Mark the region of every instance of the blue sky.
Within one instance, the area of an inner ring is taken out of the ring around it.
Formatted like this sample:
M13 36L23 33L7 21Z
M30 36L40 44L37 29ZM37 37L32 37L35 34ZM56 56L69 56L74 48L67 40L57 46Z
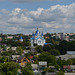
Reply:
M68 32L75 32L75 0L3 0L5 1L1 0L0 1L0 32L7 33L5 34L10 33L14 34L16 33L31 34L33 30L34 32L37 27L38 27L41 32L43 31L44 33L49 32L49 33Z
M45 8L46 9L53 5L57 5L58 4L63 5L67 5L73 3L75 3L75 0L55 0L51 1L53 0L49 1L45 0L47 1L43 1L33 2L27 2L21 3L9 1L1 1L0 4L0 9L2 9L13 10L14 8L18 8L31 10L35 10L40 7L41 8Z

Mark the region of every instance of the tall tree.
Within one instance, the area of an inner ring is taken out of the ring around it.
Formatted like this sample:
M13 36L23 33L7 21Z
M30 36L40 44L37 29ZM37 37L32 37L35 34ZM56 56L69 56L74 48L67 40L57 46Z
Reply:
M60 54L59 50L53 49L51 49L50 52L52 55L56 56L60 55Z
M54 49L54 46L50 44L46 44L48 45L44 45L43 49L44 51L48 51L48 52L52 49Z
M64 72L60 71L55 75L65 75Z
M23 67L21 71L22 71L22 75L34 75L33 71L32 70L31 64L30 63L26 63L28 64L24 67Z
M68 51L69 43L66 41L64 40L60 42L59 45L59 50L61 54L66 54L67 49Z
M1 75L17 75L17 71L20 67L18 66L20 65L14 62L9 62L5 63L1 63L0 66L0 72L4 73Z
M41 45L40 46L36 46L36 51L39 53L43 52L43 49Z
M52 55L48 52L44 52L40 54L38 58L39 61L47 61L48 64L54 65L56 63L56 59L55 56Z
M18 46L16 50L19 55L20 53L20 56L23 52L23 51L22 47Z

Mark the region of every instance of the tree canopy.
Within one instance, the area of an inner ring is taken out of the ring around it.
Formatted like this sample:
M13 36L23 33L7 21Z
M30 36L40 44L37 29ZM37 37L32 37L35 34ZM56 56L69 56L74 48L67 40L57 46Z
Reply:
M40 54L38 58L39 61L47 61L48 63L49 64L54 65L56 63L56 59L54 55L52 55L48 52L44 52Z
M23 51L22 47L18 46L16 50L19 55L20 53L20 56L23 52Z
M31 63L27 63L25 67L23 67L21 71L22 71L22 75L34 75L34 74L32 70Z
M12 62L9 62L5 63L1 63L0 66L0 71L1 75L17 75L17 70L20 68L18 63Z

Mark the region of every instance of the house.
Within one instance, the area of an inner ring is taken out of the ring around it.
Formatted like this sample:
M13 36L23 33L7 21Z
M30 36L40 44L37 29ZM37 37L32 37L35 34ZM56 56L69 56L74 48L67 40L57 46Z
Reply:
M50 66L48 67L54 70L56 70L55 66Z
M41 75L43 74L39 71L35 70L34 73L34 75Z
M27 53L31 52L29 51L31 50L25 50L22 52Z
M0 41L2 41L2 38L0 36Z
M44 75L56 75L58 73L52 72L46 72L46 74Z
M65 75L75 75L75 73L65 73Z
M33 59L33 56L28 57L31 59Z
M69 35L68 37L67 33L57 33L56 35L56 39L64 40L69 41Z
M41 73L39 69L38 64L31 64L33 72L34 72L34 75L41 75Z
M31 64L33 72L37 70L38 72L38 64Z
M75 58L75 51L66 51L68 52L64 55L60 55L55 57L58 59L60 58L62 60L67 60L73 58Z
M56 59L60 59L59 58L62 60L67 60L73 58L75 58L75 54L64 54L66 55L62 55L56 56Z
M6 47L6 51L7 50L11 47Z
M39 67L47 67L47 62L45 61L40 61L39 63Z
M44 37L47 39L49 39L49 37L47 36Z
M33 63L34 62L33 58L35 57L33 56L31 56L29 57L31 62Z
M37 56L41 55L39 54L41 53L37 53Z
M19 55L12 55L11 58L11 60L17 62L17 58L21 56Z
M47 68L47 62L45 61L40 61L39 64L39 68L41 73L43 70L43 69Z
M1 48L0 53L1 51L1 53L6 51L6 49L5 48Z
M70 55L75 55L75 51L67 51L67 54Z
M75 65L66 65L68 66L64 65L63 68L65 70L68 72L70 71L75 72Z
M72 71L75 72L75 65L70 65Z
M13 39L13 36L8 36L7 34L7 39Z
M22 73L20 68L19 70L18 68L17 75L21 75Z
M49 68L54 69L55 69L55 66L49 66Z
M30 62L30 60L24 56L20 56L18 59L18 61L17 62L21 65L19 66L23 66L24 67L26 63Z
M64 64L63 69L68 72L72 70L71 69L70 65L65 65Z
M18 47L12 47L11 49L14 51L16 51L16 48Z

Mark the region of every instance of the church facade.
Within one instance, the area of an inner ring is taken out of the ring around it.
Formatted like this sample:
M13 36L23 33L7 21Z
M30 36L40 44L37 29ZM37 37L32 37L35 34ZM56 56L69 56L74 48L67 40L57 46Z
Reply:
M42 47L45 43L45 40L43 35L43 31L41 34L38 29L38 27L35 33L33 32L31 39L31 47L35 46L36 45L42 45Z

